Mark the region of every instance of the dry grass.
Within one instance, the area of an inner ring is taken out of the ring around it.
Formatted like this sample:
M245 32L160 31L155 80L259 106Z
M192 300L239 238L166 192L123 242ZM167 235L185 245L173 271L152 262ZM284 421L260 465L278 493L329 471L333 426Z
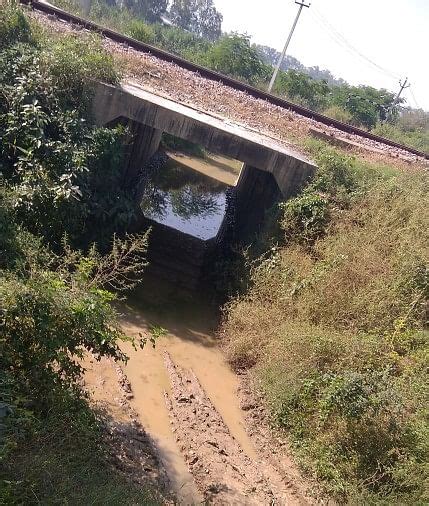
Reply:
M288 432L300 462L307 471L325 484L327 490L341 500L379 502L384 500L414 503L425 499L425 462L428 456L427 438L429 431L425 416L427 371L423 365L429 354L427 327L429 288L429 206L428 175L423 173L405 174L392 172L377 178L356 160L349 166L353 178L349 189L332 184L328 194L330 223L314 243L291 239L253 269L251 290L228 304L223 330L225 346L230 361L236 368L251 367L272 410L273 420ZM307 191L310 196L321 183L317 183Z

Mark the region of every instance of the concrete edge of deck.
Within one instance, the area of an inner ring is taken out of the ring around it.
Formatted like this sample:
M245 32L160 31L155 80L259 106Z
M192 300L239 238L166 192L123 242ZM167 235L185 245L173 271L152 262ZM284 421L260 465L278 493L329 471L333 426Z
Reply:
M277 140L241 126L173 101L150 92L133 84L123 83L120 87L97 82L94 85L93 112L97 125L111 124L118 120L126 120L138 125L135 143L139 144L134 151L134 156L138 165L151 155L159 143L163 131L177 137L200 144L210 151L242 161L249 166L272 174L285 198L292 196L311 178L317 168L316 164L292 148L283 144Z

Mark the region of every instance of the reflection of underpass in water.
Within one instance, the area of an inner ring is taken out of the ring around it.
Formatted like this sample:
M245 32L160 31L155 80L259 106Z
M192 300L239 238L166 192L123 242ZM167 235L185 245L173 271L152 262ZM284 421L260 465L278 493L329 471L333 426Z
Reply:
M164 165L150 176L146 184L140 204L141 209L145 217L156 222L203 240L214 238L218 233L225 215L227 204L226 192L229 186L197 171L171 158Z
M212 154L198 146L175 139L182 149L170 146L164 142L158 151L141 170L137 193L137 198L140 214L137 230L144 230L150 226L151 230L148 255L151 273L191 290L198 288L211 260L219 255L227 235L233 230L234 214L235 184L239 177L242 163L227 157Z

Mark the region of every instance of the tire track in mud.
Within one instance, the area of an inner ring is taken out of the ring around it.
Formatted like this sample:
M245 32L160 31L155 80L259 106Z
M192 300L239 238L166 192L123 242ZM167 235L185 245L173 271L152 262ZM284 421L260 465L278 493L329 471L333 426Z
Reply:
M109 461L113 467L122 473L131 481L138 485L151 488L154 492L159 491L160 495L157 499L166 504L174 504L170 494L171 485L168 475L161 462L155 445L138 419L138 415L128 402L133 398L132 387L121 366L108 358L98 359L89 354L83 364L85 371L82 386L89 396L91 403L96 409L103 423L104 436L107 444Z
M231 434L227 426L207 395L193 372L184 370L175 365L169 354L164 352L164 361L171 383L171 394L164 393L176 439L192 474L206 502L210 504L240 505L307 504L306 500L300 496L269 462L261 456L256 459L249 457Z

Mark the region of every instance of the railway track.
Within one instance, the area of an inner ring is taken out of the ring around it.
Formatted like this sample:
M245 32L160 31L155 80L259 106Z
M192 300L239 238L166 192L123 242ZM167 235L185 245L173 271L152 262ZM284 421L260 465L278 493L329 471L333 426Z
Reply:
M127 45L138 51L150 54L164 61L173 63L183 68L197 73L207 79L219 82L236 90L244 92L258 99L264 100L272 104L292 111L302 116L313 120L328 127L333 127L343 132L354 135L405 151L422 158L429 160L429 154L372 133L313 111L272 94L266 92L235 79L191 62L179 56L156 47L129 37L85 19L38 0L20 0L21 3L27 5L36 10L46 14L55 16L64 21L98 33L118 43Z

